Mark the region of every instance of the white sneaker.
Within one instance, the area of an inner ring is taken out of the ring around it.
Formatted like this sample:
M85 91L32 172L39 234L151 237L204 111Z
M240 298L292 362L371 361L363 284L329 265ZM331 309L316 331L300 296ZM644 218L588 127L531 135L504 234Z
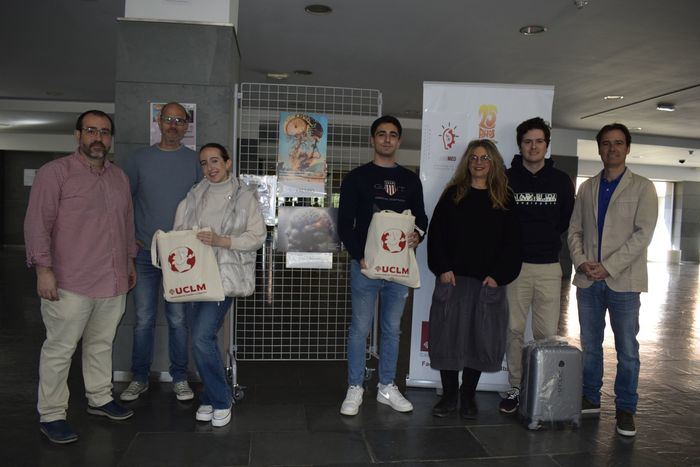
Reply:
M197 421L208 422L212 420L214 411L213 406L209 405L200 405L196 413L195 417Z
M342 415L353 416L357 414L362 403L362 399L364 391L363 386L350 386L347 391L346 396L341 406L340 412Z
M226 425L230 422L231 418L231 409L230 407L227 409L217 409L213 410L211 421L212 426L217 427L222 427Z
M390 405L395 410L399 412L409 412L413 410L413 406L411 402L406 399L400 392L395 384L392 383L387 385L378 384L377 401L383 404Z
M132 401L138 399L139 395L144 392L148 390L149 386L148 382L131 381L128 387L122 392L120 396L120 400L125 401Z
M183 380L184 381L173 382L173 389L175 393L178 400L183 401L191 400L194 398L194 394L187 381Z

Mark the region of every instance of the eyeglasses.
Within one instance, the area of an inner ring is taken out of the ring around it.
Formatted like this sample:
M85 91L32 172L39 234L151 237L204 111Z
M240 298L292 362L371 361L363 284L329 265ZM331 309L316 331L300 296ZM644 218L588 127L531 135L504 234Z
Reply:
M489 155L484 155L480 156L474 155L470 155L467 159L471 162L475 162L479 161L484 162L490 162L493 158Z
M167 124L171 124L173 123L177 126L183 126L188 123L187 122L186 118L167 116L161 116L161 121Z
M94 127L85 127L81 129L81 131L86 134L93 137L97 136L101 137L110 136L112 135L112 131L111 129L103 128L99 129Z

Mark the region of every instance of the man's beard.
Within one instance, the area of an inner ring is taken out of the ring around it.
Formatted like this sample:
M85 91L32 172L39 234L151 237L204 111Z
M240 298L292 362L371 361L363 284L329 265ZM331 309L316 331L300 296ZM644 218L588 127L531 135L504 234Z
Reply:
M83 152L88 158L93 159L104 159L109 149L102 143L98 141L99 142L94 142L88 146L83 148Z

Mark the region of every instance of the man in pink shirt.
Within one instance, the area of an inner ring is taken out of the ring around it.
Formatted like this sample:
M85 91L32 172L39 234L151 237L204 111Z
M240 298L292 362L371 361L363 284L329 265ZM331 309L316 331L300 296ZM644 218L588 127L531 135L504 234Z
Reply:
M123 171L106 159L114 132L113 121L106 113L96 110L89 110L78 117L74 134L79 147L73 154L47 163L37 172L31 192L24 225L27 265L35 267L37 276L37 292L41 300L41 315L46 328L46 338L40 354L38 400L41 432L52 442L62 444L77 441L78 436L66 422L69 393L67 381L71 360L78 343L82 337L82 367L89 413L121 421L132 416L134 412L117 404L112 397L112 345L118 324L125 310L126 294L136 283L134 263L136 251L132 204L128 179Z

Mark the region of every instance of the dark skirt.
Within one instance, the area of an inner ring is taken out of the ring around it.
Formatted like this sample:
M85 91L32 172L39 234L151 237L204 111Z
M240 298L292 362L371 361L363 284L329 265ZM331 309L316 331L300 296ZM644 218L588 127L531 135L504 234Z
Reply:
M494 288L482 285L481 281L470 277L458 276L456 280L456 286L436 282L431 305L429 323L429 354L432 368L439 370L461 370L466 367L488 372L501 370L505 350L508 319L508 312L505 285Z

